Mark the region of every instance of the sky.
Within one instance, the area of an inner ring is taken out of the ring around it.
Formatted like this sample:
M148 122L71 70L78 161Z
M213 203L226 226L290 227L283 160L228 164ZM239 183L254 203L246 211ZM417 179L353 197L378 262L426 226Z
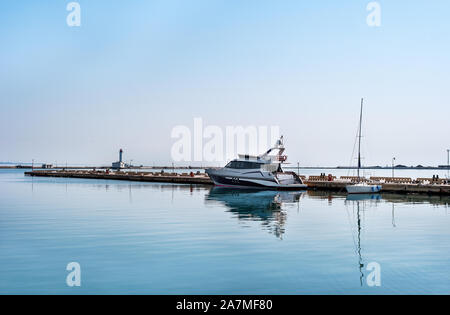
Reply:
M311 1L287 0L151 0L147 1L79 0L81 26L72 28L66 23L68 1L1 1L0 8L0 161L43 162L65 164L107 164L116 160L120 148L124 148L124 160L146 165L172 164L171 149L176 140L170 136L173 128L181 124L193 129L194 118L201 118L205 126L279 126L284 137L290 162L307 166L346 165L350 163L358 124L360 100L364 96L363 152L365 165L388 165L394 156L399 165L437 165L446 163L446 150L450 148L450 103L449 99L450 51L450 2L446 0L420 1L411 0L381 1L381 25L373 28L367 24L367 0L338 1L334 0Z

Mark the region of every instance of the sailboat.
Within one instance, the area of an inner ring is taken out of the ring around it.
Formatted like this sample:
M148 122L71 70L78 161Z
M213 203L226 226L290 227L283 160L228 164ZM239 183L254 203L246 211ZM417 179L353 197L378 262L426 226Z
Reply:
M352 194L359 193L359 194L376 193L380 192L382 187L379 185L370 184L366 182L362 182L360 177L361 161L361 135L362 125L363 103L363 99L361 99L361 103L360 118L358 136L358 155L357 178L357 184L350 184L346 186L347 191Z

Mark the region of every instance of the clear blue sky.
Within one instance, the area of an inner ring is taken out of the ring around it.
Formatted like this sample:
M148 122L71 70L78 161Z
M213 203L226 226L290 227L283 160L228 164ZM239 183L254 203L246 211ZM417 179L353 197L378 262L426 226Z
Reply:
M118 148L125 148L125 158L146 164L171 162L170 149L174 141L169 135L174 125L192 126L194 117L202 117L205 125L280 125L287 142L287 153L292 163L300 160L303 165L337 165L348 164L352 151L357 124L360 98L366 98L365 125L365 164L388 164L394 155L401 164L444 164L450 143L450 98L449 93L450 57L450 0L423 1L405 0L379 1L382 9L382 25L378 28L369 27L366 23L368 1L356 0L343 1L203 0L125 1L81 0L81 27L69 28L66 23L66 6L70 1L44 1L3 1L0 5L0 147L0 161L42 161L64 163L108 163L116 159Z

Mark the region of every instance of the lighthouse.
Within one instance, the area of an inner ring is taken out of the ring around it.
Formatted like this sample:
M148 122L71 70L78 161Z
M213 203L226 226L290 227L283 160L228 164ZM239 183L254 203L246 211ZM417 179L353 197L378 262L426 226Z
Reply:
M123 151L121 148L119 151L119 161L117 162L113 162L112 164L112 168L115 169L119 170L123 168L125 168L125 163L123 161Z

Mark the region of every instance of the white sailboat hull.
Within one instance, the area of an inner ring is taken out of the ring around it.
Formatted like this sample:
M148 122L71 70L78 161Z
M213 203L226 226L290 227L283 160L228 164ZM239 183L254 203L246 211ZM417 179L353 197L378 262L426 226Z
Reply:
M349 194L361 194L376 193L380 192L382 188L380 185L360 184L357 184L353 185L347 185L346 188Z

